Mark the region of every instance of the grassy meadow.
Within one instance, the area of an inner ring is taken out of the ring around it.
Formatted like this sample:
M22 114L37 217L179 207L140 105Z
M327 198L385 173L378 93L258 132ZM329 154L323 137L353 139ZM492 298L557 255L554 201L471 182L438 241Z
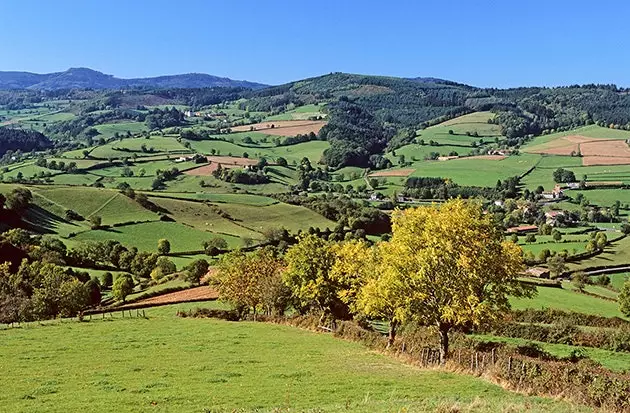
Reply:
M404 364L393 358L368 350L360 344L286 326L246 322L236 323L205 319L186 319L175 317L175 310L200 305L189 304L146 309L147 319L121 319L119 314L112 320L95 320L83 323L69 322L0 331L0 359L5 360L0 367L0 406L14 413L36 411L59 412L176 412L281 411L371 412L407 411L411 412L469 410L480 412L515 411L546 412L585 412L590 410L559 401L511 393L482 379L438 370L424 370Z

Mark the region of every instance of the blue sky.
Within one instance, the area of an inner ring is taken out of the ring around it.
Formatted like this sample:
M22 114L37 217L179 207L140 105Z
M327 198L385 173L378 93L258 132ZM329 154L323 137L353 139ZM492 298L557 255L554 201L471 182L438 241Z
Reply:
M601 0L595 3L578 0L427 1L323 0L316 1L194 0L179 1L103 0L0 0L0 70L26 70L40 73L65 70L70 67L88 67L124 78L198 72L275 84L336 71L409 77L432 76L480 86L504 87L526 85L562 85L578 83L614 83L630 87L630 55L626 50L630 40L630 30L624 20L630 11L630 2Z

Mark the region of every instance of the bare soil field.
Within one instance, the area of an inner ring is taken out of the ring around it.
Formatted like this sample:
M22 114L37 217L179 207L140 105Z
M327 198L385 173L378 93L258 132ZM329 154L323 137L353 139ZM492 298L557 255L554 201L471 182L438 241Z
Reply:
M582 164L585 166L608 165L630 165L630 157L626 157L608 156L610 157L602 156L586 156L582 158Z
M217 291L208 286L200 286L184 290L165 294L149 298L135 302L129 305L138 306L159 305L184 302L208 300L213 300L218 298L218 294Z
M239 157L225 156L207 156L207 158L210 163L197 168L191 169L184 171L184 174L195 176L209 176L221 165L222 168L234 168L257 165L258 161L257 160Z
M326 123L325 121L291 120L275 120L255 124L238 126L232 128L232 131L237 132L246 132L252 130L269 135L278 136L295 136L299 134L308 134L312 132L317 134Z
M578 135L573 135L556 139L556 140L528 148L526 152L533 153L568 156L572 153L581 153L583 156L582 162L584 166L603 165L630 164L630 148L626 142L622 140L599 139L595 139Z
M370 174L369 177L406 177L413 173L416 170L412 169L398 169L400 170L383 171L375 172Z

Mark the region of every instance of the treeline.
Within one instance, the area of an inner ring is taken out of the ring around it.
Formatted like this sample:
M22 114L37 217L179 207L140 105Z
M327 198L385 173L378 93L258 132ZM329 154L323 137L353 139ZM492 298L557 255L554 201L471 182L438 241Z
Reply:
M238 168L223 168L220 163L219 166L211 174L216 178L226 182L242 184L262 184L267 183L270 181L268 176L261 170L256 170L256 171Z
M46 150L53 147L53 143L46 136L39 132L32 130L27 130L5 127L0 127L0 154L4 154L8 151L18 151L25 152Z
M320 196L278 195L277 198L283 202L295 205L304 206L333 221L336 221L339 228L349 227L352 231L363 230L367 234L383 234L391 232L391 223L389 215L378 209L369 206L367 202L359 202L347 197L330 196L325 194Z
M490 200L499 200L512 198L516 198L519 194L519 177L511 177L504 180L499 180L494 188L486 187L461 186L447 179L436 177L409 177L405 184L405 188L402 193L403 196L419 199L443 199L445 200L459 197L465 199L480 197Z

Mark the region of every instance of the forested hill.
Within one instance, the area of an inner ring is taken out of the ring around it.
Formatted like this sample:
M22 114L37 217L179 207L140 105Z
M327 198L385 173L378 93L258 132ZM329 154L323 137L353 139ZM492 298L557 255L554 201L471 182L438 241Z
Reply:
M499 123L507 137L513 139L539 134L545 131L571 128L593 123L603 123L630 127L630 96L627 90L611 85L578 85L552 88L530 87L507 89L484 89L433 78L420 78L410 79L337 73L326 75L250 92L249 110L280 111L290 103L299 105L323 101L347 100L374 114L379 121L401 127L424 127L449 117L472 111L492 110L500 114Z
M46 90L73 89L114 89L144 87L153 88L192 88L215 87L238 87L254 89L265 87L265 85L253 82L236 80L204 74L196 73L146 78L122 79L87 68L72 68L63 72L44 74L38 74L26 72L0 72L0 89L23 89Z

